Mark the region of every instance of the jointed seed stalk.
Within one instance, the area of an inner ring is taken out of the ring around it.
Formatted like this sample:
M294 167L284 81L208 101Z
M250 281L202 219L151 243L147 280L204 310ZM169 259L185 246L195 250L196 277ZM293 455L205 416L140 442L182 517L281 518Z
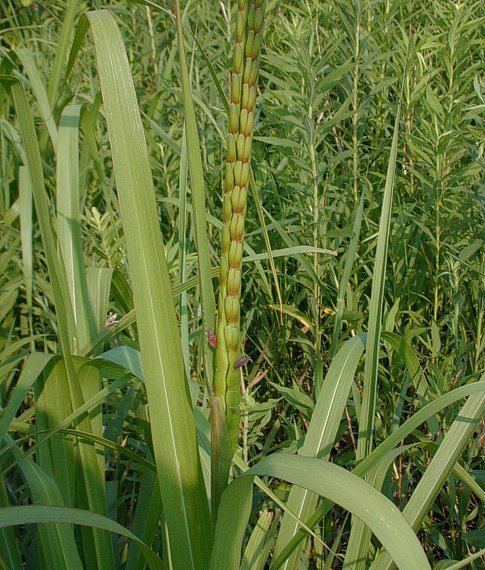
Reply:
M249 178L249 171L254 121L254 109L257 96L257 86L264 14L264 0L239 0L236 20L234 53L230 85L230 107L226 167L223 197L223 224L221 240L220 285L218 307L217 345L215 363L214 396L223 398L232 449L236 445L240 415L239 411L240 393L240 369L235 365L241 354L240 321L241 274L242 265L244 230Z

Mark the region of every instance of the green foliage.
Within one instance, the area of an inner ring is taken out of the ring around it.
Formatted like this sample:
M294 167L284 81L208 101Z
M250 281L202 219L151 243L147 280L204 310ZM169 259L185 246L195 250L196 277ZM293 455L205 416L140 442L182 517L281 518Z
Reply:
M479 568L483 554L483 443L485 318L483 224L485 211L480 176L483 165L483 8L474 1L356 0L267 2L263 31L254 19L261 1L163 3L152 0L110 0L108 8L99 0L38 2L4 1L0 17L0 568L170 568L287 568ZM243 122L252 139L251 169L243 174L248 191L238 203L239 158L246 163L248 149L241 147L234 161L229 158ZM256 74L259 56L259 97L249 119L236 87ZM229 281L226 263L237 272L237 321L224 301ZM242 207L245 227L242 251L223 249L243 236L225 231ZM229 319L238 329L239 342L228 352L223 331ZM242 67L230 58L247 41L249 57ZM253 11L249 32L237 26L248 5ZM223 364L214 383L213 359L216 342ZM213 292L221 294L217 311Z

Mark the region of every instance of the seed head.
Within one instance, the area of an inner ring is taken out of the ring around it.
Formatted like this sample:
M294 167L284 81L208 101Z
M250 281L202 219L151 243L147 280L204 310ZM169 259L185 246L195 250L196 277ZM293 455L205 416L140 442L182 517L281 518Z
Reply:
M259 32L261 30L263 21L263 11L261 8L257 8L255 12L255 14L253 24L255 30Z
M246 187L242 187L236 186L233 191L231 195L231 203L233 212L236 213L244 214L247 198L247 191Z

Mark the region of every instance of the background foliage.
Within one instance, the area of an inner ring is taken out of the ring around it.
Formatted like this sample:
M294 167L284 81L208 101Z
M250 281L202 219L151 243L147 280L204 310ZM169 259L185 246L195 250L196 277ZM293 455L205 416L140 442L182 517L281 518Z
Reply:
M382 308L382 341L377 351L378 385L373 441L380 444L419 409L452 390L476 382L483 369L484 327L483 184L483 7L476 1L353 0L288 2L268 1L252 162L254 182L248 207L242 312L245 355L241 431L237 455L249 468L276 451L297 452L301 447L332 359L344 341L369 330L373 276L380 270L375 258L393 131L400 103L399 133ZM144 539L166 562L165 518L153 468L158 444L150 431L146 394L140 373L138 328L133 317L132 280L114 169L91 33L77 46L81 13L106 6L98 1L34 3L4 0L0 17L0 106L0 370L1 502L4 507L30 504L75 506L102 514ZM209 446L200 442L209 414L204 362L208 335L202 324L195 227L188 170L178 46L171 4L164 2L160 10L140 2L109 2L122 33L145 132L170 282L174 294L185 374L189 377L201 450L201 471L207 476ZM226 89L234 23L229 2L200 1L184 4L185 47L200 139L211 262L217 266L227 116L217 81ZM459 460L416 530L430 561L461 560L483 548L480 492L483 499L483 422L460 449ZM144 566L139 550L124 539L91 528L41 523L0 530L0 555L6 568L17 568L20 554L27 568L44 567L65 548L82 545L71 567ZM451 405L419 425L401 445L415 443L389 462L380 482L382 493L403 510L458 412L461 402ZM256 486L242 565L246 568L264 567L266 558L251 562L251 552L272 552L289 485L269 476L264 479L276 494L269 496ZM298 565L341 569L349 538L352 518L337 506L313 530L317 534L306 541ZM362 361L326 458L345 468L355 468L361 398L366 373ZM35 132L21 116L12 77L24 88L35 122ZM37 196L32 171L37 151L26 131L35 136L47 194ZM363 558L372 561L379 544L371 542ZM74 356L58 361L59 345ZM66 281L54 278L59 266L65 266ZM80 453L82 469L76 469L73 457ZM92 480L96 463L103 481ZM55 234L51 215L56 210Z

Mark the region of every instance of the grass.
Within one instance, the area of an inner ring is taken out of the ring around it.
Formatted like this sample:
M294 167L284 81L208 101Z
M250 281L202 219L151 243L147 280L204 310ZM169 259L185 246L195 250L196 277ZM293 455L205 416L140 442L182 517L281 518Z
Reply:
M485 409L483 207L479 174L483 164L483 78L481 72L483 13L477 3L434 0L424 5L407 0L379 3L349 0L281 3L259 0L160 3L149 0L33 3L8 0L0 17L0 332L0 567L5 568L165 568L184 569L479 568L483 558L483 414Z

